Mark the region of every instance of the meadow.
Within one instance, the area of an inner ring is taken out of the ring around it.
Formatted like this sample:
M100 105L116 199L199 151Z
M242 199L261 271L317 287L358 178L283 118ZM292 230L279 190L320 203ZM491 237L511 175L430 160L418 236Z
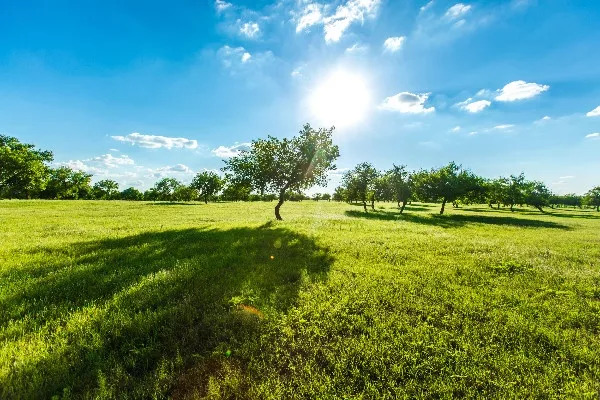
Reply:
M599 398L600 389L600 212L575 209L548 210L543 214L533 208L493 209L483 206L448 207L445 215L438 215L439 204L411 203L401 216L392 203L378 203L375 210L365 214L360 206L324 201L286 202L281 210L285 221L273 221L273 203L165 203L110 201L0 201L0 399L90 398L261 399L302 398L380 399L407 398Z

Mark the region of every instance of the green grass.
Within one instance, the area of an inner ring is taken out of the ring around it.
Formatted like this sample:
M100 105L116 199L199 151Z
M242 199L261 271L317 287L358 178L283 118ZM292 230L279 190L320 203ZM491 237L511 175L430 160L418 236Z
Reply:
M447 215L437 216L438 205L413 204L400 216L391 204L379 204L376 211L363 214L361 207L331 202L286 203L282 208L283 222L272 221L273 203L169 204L87 201L1 201L0 214L0 398L252 398L527 398L598 398L600 394L600 213L567 209L543 214L532 209L494 210L482 206L448 210Z

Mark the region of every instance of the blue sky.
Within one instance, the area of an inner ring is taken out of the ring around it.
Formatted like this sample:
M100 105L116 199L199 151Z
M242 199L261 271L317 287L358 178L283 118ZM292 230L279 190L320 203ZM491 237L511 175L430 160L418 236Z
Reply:
M336 125L335 141L340 145L339 171L368 160L383 170L395 163L418 169L442 165L453 160L488 178L523 172L530 178L544 180L556 193L583 192L600 183L600 2L563 0L450 1L342 0L331 2L304 0L254 1L124 1L83 2L59 1L3 2L0 7L0 132L54 151L55 163L89 171L98 179L113 178L123 186L148 187L161 176L172 176L188 182L196 171L222 168L222 158L232 155L255 137L294 135L306 121L315 126ZM339 173L331 175L330 191L339 181Z

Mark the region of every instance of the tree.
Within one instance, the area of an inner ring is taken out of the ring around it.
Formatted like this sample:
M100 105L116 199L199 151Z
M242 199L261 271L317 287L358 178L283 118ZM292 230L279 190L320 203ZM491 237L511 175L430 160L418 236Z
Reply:
M584 198L587 205L591 206L596 208L596 211L600 211L600 186L597 186L590 190L586 193Z
M191 201L197 199L199 196L198 192L195 188L181 184L174 189L173 196L173 200L178 201Z
M45 163L53 161L52 152L48 151L37 150L34 145L21 143L17 138L0 135L0 198L29 198L37 196L44 188L46 184L49 170Z
M248 200L251 192L251 186L247 183L237 180L227 179L225 186L222 192L221 199L228 201L244 201Z
M329 200L330 202L332 197L330 193L325 193L321 195L321 199L329 202Z
M522 172L519 176L512 175L506 180L506 184L504 190L503 197L502 195L504 204L509 205L511 212L514 211L514 205L519 204L523 204L525 201L525 177Z
M194 177L190 186L194 189L198 191L199 196L203 198L205 203L208 203L208 199L213 196L214 196L220 191L223 186L223 182L221 178L215 173L211 171L205 171L200 173L199 173Z
M410 199L412 195L412 181L411 174L406 170L406 166L402 165L398 166L394 164L392 169L386 172L392 197L400 209L400 215L403 212L407 203ZM401 202L403 206L399 206Z
M307 123L296 137L280 139L270 136L266 139L260 139L252 141L250 149L242 151L239 155L226 161L226 166L222 169L237 181L250 183L251 187L262 191L269 190L278 194L278 201L275 207L275 216L277 220L281 220L280 209L285 200L285 195L288 190L297 191L310 188L315 185L325 185L328 172L336 168L334 162L339 156L339 149L332 141L332 133L334 128L315 130Z
M174 197L173 196L177 188L182 185L179 181L173 178L164 178L159 181L155 183L154 187L152 189L154 196L153 200L166 201L173 201Z
M109 200L113 200L119 198L119 187L118 183L112 180L102 180L93 185L92 191L94 199Z
M524 197L525 203L536 208L543 213L543 207L549 205L549 201L551 193L544 183L537 181L530 181L525 183L524 188Z
M92 191L90 184L92 175L81 171L76 171L66 167L60 167L55 169L49 169L49 177L45 188L42 194L42 198L53 199L84 199L89 197Z
M334 193L332 197L334 201L348 201L347 191L344 187L340 186L335 188Z
M460 165L450 162L449 164L441 168L428 171L421 171L415 174L416 189L419 195L419 197L427 201L441 201L442 205L440 210L440 214L444 213L446 203L449 202L453 203L462 196L475 189L479 183L478 178L468 170L463 169Z
M485 190L484 196L487 203L490 208L493 208L493 205L496 204L498 209L500 208L500 204L503 202L505 195L506 189L508 185L508 180L505 178L498 178L496 179L489 179L483 183Z
M142 200L144 196L142 192L133 187L129 187L121 192L119 196L121 200L126 200L135 201Z
M362 204L365 212L367 212L367 206L366 204L367 200L371 198L376 178L378 177L378 172L369 162L364 162L359 164L353 169L345 173L342 180L347 192L349 198L359 200Z

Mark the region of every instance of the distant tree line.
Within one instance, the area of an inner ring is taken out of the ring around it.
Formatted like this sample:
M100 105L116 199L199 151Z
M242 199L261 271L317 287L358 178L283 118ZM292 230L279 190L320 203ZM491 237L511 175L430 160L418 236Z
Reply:
M401 214L408 202L415 201L441 203L440 214L444 213L447 203L457 208L462 204L487 204L492 208L509 207L512 212L516 205L529 205L543 211L543 207L581 207L588 204L600 211L600 187L595 187L583 196L573 194L554 195L543 182L527 180L523 174L493 179L487 179L476 175L469 170L453 162L440 168L428 170L408 171L406 166L396 166L386 171L379 171L370 163L362 162L344 174L341 186L337 187L333 195L334 200L362 204L365 212L369 203L372 210L376 201L392 201L397 203Z
M170 201L276 201L275 216L281 220L280 209L285 201L315 200L357 202L367 211L369 206L373 210L376 201L396 202L402 213L410 201L436 202L441 204L440 211L441 215L448 204L458 208L461 204L487 204L491 207L505 206L513 210L515 205L529 205L541 210L545 207L576 207L591 206L600 212L600 185L581 196L573 194L555 195L542 182L527 180L523 174L493 179L483 178L452 162L445 166L428 170L410 171L403 165L395 165L387 171L379 171L371 163L363 162L344 174L341 185L331 194L316 194L309 198L302 191L311 187L325 184L328 173L336 169L334 162L339 156L339 149L332 141L333 128L317 130L306 124L296 137L280 139L272 137L252 141L250 148L225 161L223 177L212 171L199 172L188 186L173 178L162 178L151 188L143 192L131 186L121 191L117 182L107 179L91 184L92 174L62 166L52 168L53 152L36 149L34 145L21 143L17 138L0 135L0 198L29 199L84 199Z

